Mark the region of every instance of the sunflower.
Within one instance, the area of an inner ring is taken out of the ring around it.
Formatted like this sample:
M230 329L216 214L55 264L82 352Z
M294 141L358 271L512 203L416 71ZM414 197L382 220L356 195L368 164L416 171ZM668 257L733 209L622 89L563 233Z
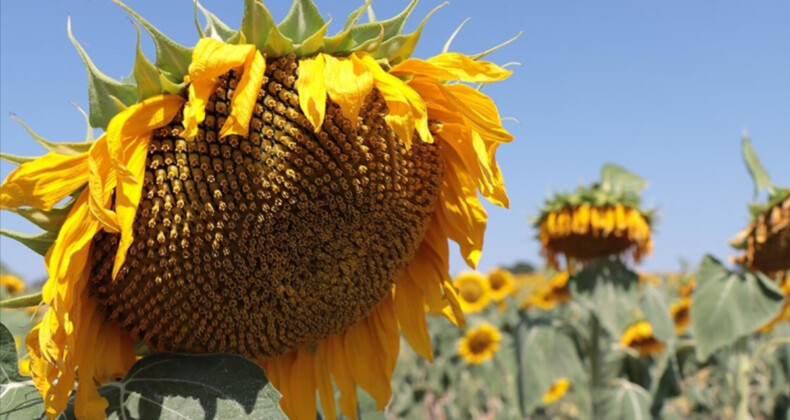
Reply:
M546 310L552 309L558 303L564 303L569 301L571 296L568 283L570 278L570 274L567 270L556 274L546 283L541 286L522 303L522 308L527 309L533 306Z
M687 298L691 297L693 293L696 288L697 282L695 277L691 276L692 277L687 277L683 280L678 288L678 294L682 297Z
M786 272L782 279L780 285L780 289L786 298L783 306L779 313L771 320L759 329L758 332L763 333L767 333L773 330L776 325L783 321L790 321L790 277Z
M744 250L744 253L733 258L733 262L751 269L760 271L770 276L790 270L790 190L785 190L777 193L774 199L765 206L755 206L756 214L752 223L739 233L731 243L736 249Z
M653 335L653 329L651 324L646 321L640 321L628 327L622 335L620 339L620 344L638 351L642 357L660 353L664 350L665 344L658 340Z
M453 280L453 284L457 291L457 297L461 308L464 313L476 313L481 311L487 307L491 301L491 295L489 289L489 284L487 280L483 275L476 271L467 271L460 274Z
M570 387L570 381L565 377L559 379L551 385L544 395L542 396L542 400L544 404L550 404L559 400L566 394Z
M76 382L75 411L79 418L103 418L107 402L97 393L97 385L123 376L135 360L135 339L156 351L237 353L258 362L283 395L281 406L292 419L315 419L317 392L326 418L335 418L334 388L340 390L339 410L350 418L356 418L357 384L369 393L380 410L388 403L401 332L419 355L432 359L431 341L425 324L424 307L464 326L461 304L448 274L449 239L458 243L464 260L473 268L479 260L487 217L477 192L494 204L507 207L508 200L494 154L499 145L511 141L492 99L466 83L483 84L505 80L512 72L475 57L448 51L426 60L410 58L426 20L411 34L400 33L416 2L392 19L356 24L369 5L352 12L340 34L327 36L327 25L311 0L297 0L279 26L259 0L246 0L240 30L232 30L206 10L208 25L193 49L176 44L126 6L122 5L152 36L158 51L155 64L137 50L133 85L115 81L100 72L68 31L89 72L90 126L105 130L99 138L86 143L48 144L52 152L36 159L5 156L21 164L2 184L0 208L24 214L66 215L41 224L53 240L42 250L49 275L42 292L47 312L26 338L32 376L51 419L64 410Z
M8 293L13 294L19 293L25 291L25 283L19 278L13 275L7 274L2 274L0 277L0 287L4 288Z
M489 294L492 300L498 303L503 302L506 297L511 295L515 290L515 278L509 271L500 268L496 268L489 272L487 277L489 288Z
M458 343L458 350L461 357L470 364L480 364L491 359L498 350L501 339L501 334L499 330L491 324L484 323L468 330Z
M670 306L670 312L675 328L677 335L682 335L685 331L690 323L691 297L684 297Z
M615 165L606 165L602 170L600 182L588 187L580 187L575 193L565 194L558 194L547 200L540 214L534 221L542 247L542 252L551 267L559 268L557 256L562 253L569 260L584 262L630 252L635 262L640 262L643 257L652 251L651 227L652 211L640 210L641 192L646 184L642 179Z

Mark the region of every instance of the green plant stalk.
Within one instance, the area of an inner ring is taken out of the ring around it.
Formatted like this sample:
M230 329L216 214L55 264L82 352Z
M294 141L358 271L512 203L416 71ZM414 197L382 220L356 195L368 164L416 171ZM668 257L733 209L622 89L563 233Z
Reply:
M594 314L590 316L591 328L591 336L588 344L587 355L590 361L590 389L591 401L594 401L595 391L599 384L600 372L599 336L601 331L600 322Z
M750 376L752 364L750 356L748 352L747 337L741 337L736 343L736 375L735 382L737 403L736 401L735 420L746 420L751 419L749 412L749 394Z
M519 311L519 321L515 329L516 365L517 363L517 386L518 400L520 413L522 418L526 418L528 414L524 395L525 391L525 384L526 378L524 374L525 370L525 362L523 355L523 343L527 336L528 332L528 317L525 311Z
M39 291L39 293L28 295L16 297L0 301L0 307L5 308L20 308L27 307L36 306L40 304L42 300L42 295Z

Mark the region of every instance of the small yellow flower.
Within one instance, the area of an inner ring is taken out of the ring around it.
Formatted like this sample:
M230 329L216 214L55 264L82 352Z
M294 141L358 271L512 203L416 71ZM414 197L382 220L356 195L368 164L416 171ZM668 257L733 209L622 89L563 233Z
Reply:
M570 272L564 271L556 274L552 279L542 286L522 304L522 308L526 309L533 306L546 310L552 309L558 303L564 303L570 300L570 292L568 287L568 283L570 276Z
M564 377L559 379L554 383L550 386L546 393L542 396L542 400L544 404L550 404L561 399L567 392L570 387L570 381Z
M630 347L638 351L641 356L647 356L660 353L664 350L665 345L653 336L653 330L651 324L646 321L640 321L628 327L621 337L620 344L624 346Z
M489 294L492 300L496 302L501 302L515 291L515 280L513 275L508 270L497 268L488 273Z
M682 335L690 323L691 298L686 297L674 303L670 306L670 312L675 328L677 334Z
M682 297L690 297L694 291L696 287L696 278L690 277L680 286L678 290L678 294Z
M0 286L6 289L9 293L14 294L25 291L25 283L19 278L15 276L7 274L2 274L4 275L0 275Z
M25 376L30 376L30 359L28 358L23 358L18 360L18 367L19 373Z
M499 344L501 340L501 333L497 328L487 323L483 323L476 327L468 330L465 335L458 343L458 348L460 356L469 363L474 364L480 364L492 358L495 353L499 350Z
M491 298L489 291L489 284L485 277L477 271L466 271L457 276L454 280L454 284L458 292L458 298L461 308L464 313L476 313L481 311L489 305Z

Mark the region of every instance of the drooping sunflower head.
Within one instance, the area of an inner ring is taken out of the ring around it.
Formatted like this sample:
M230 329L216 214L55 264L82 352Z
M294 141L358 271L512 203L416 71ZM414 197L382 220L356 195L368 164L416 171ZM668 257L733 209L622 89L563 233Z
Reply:
M652 241L651 237L653 216L652 211L640 209L642 191L646 186L646 181L618 166L609 164L604 166L601 172L601 180L589 187L579 187L575 193L557 194L547 200L539 215L533 222L542 246L542 251L550 266L555 268L559 267L558 256L563 255L568 259L584 263L595 259L628 253L637 262L652 251Z
M742 154L749 173L753 180L755 189L753 198L757 199L761 191L767 190L767 200L763 202L754 202L749 207L752 218L752 222L731 241L731 246L745 253L732 258L733 263L741 265L750 270L760 271L770 276L782 275L790 269L790 188L783 188L772 185L769 176L752 147L750 138L745 133L742 138Z
M481 311L487 307L491 301L490 287L486 278L480 273L476 271L465 271L454 278L453 283L457 291L459 303L464 313L476 313Z
M467 362L471 364L480 364L492 358L499 349L501 338L501 332L494 326L486 322L468 330L458 343L458 347L459 355Z
M690 324L691 297L684 297L670 306L670 312L675 328L677 334L682 335Z
M497 268L489 272L487 277L491 299L496 302L502 302L506 297L511 295L515 290L516 285L514 275L507 270L501 268Z
M493 101L473 86L504 80L511 72L481 58L448 51L426 60L410 58L426 20L411 34L401 33L416 1L392 19L357 24L369 3L351 13L339 34L327 36L327 25L311 0L295 0L286 18L278 25L260 0L246 0L241 26L235 31L200 6L209 23L193 49L179 45L121 4L154 38L158 58L151 64L137 48L133 85L102 75L68 30L89 72L90 125L106 131L85 143L47 144L51 152L35 160L5 156L21 164L3 183L0 208L21 214L48 231L33 246L46 257L48 279L42 292L47 314L27 338L33 378L43 395L50 418L62 411L77 380L77 416L101 415L106 405L94 385L122 376L134 361L135 339L155 350L238 353L259 362L283 394L282 407L292 418L315 418L317 390L327 419L335 416L334 384L341 392L340 412L355 418L357 384L369 392L380 409L386 405L399 344L399 329L418 353L430 359L432 350L423 314L425 307L463 326L462 304L448 273L448 239L458 243L465 261L473 268L480 257L486 218L478 193L496 205L509 204L495 156L496 147L511 140Z
M665 344L654 337L652 325L646 321L639 321L626 328L620 339L620 344L624 346L629 347L637 351L643 357L661 353L665 349Z
M565 396L569 389L571 385L570 381L565 377L559 379L553 383L542 397L542 402L545 404L550 404L555 402L561 399Z

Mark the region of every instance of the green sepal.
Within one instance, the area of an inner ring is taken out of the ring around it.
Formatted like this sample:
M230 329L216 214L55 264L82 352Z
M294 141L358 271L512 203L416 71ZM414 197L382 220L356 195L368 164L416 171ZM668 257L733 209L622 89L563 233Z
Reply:
M10 208L6 209L23 217L37 226L49 232L58 233L76 200L73 199L64 205L59 207L55 207L48 211L32 208Z
M284 37L291 39L294 44L302 44L323 28L324 35L326 32L326 24L317 8L312 0L293 0L291 8L286 16L277 28Z
M363 5L356 9L350 14L347 17L342 32L352 29L361 17L364 12L370 7L372 0L366 0Z
M243 35L246 42L255 45L262 52L272 56L279 56L291 51L293 51L293 42L280 33L270 13L263 3L259 0L245 0L245 9L242 20L241 28L239 32Z
M128 108L129 105L128 105L123 102L117 97L113 95L108 95L108 99L112 102L117 109L118 111L116 112L121 112Z
M322 27L302 43L296 46L295 52L298 56L303 57L310 56L324 50L324 40L331 21L325 23Z
M0 235L4 235L21 243L40 255L45 256L51 246L57 238L57 233L49 232L45 231L37 234L25 234L4 229L0 229Z
M523 35L523 31L519 31L516 35L509 39L501 43L482 52L468 56L474 60L478 60L506 46L510 44L515 41Z
M757 199L760 192L764 189L768 190L769 196L773 194L773 187L769 176L753 148L748 134L744 133L742 136L742 153L744 162L751 177L754 183L754 199Z
M86 132L85 143L93 143L95 139L94 137L93 128L90 123L89 115L78 105L76 103L70 102L70 103L83 117L86 123Z
M379 25L378 27L379 31L377 36L372 38L368 39L360 44L353 45L349 48L341 50L337 51L343 53L357 52L355 51L363 52L372 53L379 49L384 39L384 30L383 26ZM353 37L353 28L352 30L352 39Z
M183 81L183 77L188 73L188 68L192 58L192 50L175 42L164 35L164 34L134 11L119 0L111 0L120 6L145 28L152 38L156 47L156 56L155 66L165 73L167 73L169 79L175 83L179 83Z
M611 192L615 194L630 195L639 196L647 186L647 182L642 178L620 166L615 164L607 164L602 167L600 176L601 186L602 190Z
M140 101L144 100L153 96L160 94L162 91L162 85L160 79L160 74L156 67L151 64L140 49L140 31L138 25L134 23L137 34L136 43L136 56L133 69L134 78L137 84L138 96Z
M762 214L770 210L775 206L781 203L790 196L790 189L778 187L775 187L772 194L769 197L767 202L763 203L758 203L749 205L749 209L751 216L755 219Z
M94 64L86 52L72 34L70 17L67 21L67 35L77 50L85 65L88 75L88 87L90 122L93 127L105 129L112 117L122 110L109 96L117 98L125 107L137 102L136 86L122 83L111 78L100 71Z
M472 19L470 18L466 18L466 19L459 24L459 25L453 32L445 43L442 49L442 53L446 53L448 52L450 48L452 43L457 36L460 32L463 27Z
M203 15L206 21L206 26L203 28L201 36L220 40L227 41L237 35L238 31L235 31L222 21L215 15L202 6L199 2L195 1L195 5Z
M36 157L30 157L14 155L9 154L5 153L0 153L0 159L8 162L13 164L20 165L32 161L36 159Z
M357 44L361 44L376 36L380 25L383 29L383 37L385 41L396 36L401 34L405 24L419 1L420 0L412 0L401 13L387 20L375 21L371 20L371 22L354 27L352 31L352 36ZM367 10L371 10L368 6Z
M32 138L40 144L46 149L51 152L63 155L77 155L86 152L90 149L91 143L64 143L48 141L35 132L22 120L14 114L10 114L11 118L22 126Z
M425 24L430 17L439 9L450 3L444 2L436 7L424 17L422 21L416 30L410 34L400 35L396 35L387 39L385 28L385 40L381 45L377 51L373 53L373 57L377 59L387 59L390 64L396 64L410 57L414 51L418 42Z
M42 304L42 292L32 294L15 297L0 301L0 307L12 309L38 306Z

